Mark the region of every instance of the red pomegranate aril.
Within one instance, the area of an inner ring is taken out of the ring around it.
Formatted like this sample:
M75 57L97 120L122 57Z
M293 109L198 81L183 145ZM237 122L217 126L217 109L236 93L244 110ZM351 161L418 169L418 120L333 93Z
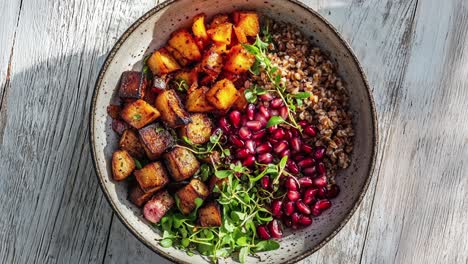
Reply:
M258 155L258 162L262 164L267 164L272 163L273 159L273 158L272 154L268 153L263 153L265 154Z
M296 206L299 211L304 214L309 215L311 213L311 209L301 200L297 200L299 201L296 201Z
M339 186L335 184L332 184L327 186L327 198L331 199L337 197L340 191Z
M288 129L285 133L285 139L288 140L289 140L293 138L292 132L289 130Z
M288 160L287 167L287 169L290 173L295 174L299 173L299 168L295 162L291 160Z
M263 116L259 113L258 112L255 116L254 120L258 121L260 122L262 126L266 126L267 122L268 124L268 119Z
M314 207L312 209L312 215L317 216L318 216L323 212L319 209Z
M306 158L302 160L297 163L299 167L304 168L310 167L314 165L315 163L314 159L312 158Z
M297 191L298 189L298 185L295 179L291 177L288 177L285 182L285 187L289 190L293 191Z
M253 131L257 131L261 130L263 126L261 122L256 120L250 120L252 121L247 121L245 125L248 128Z
M252 134L250 130L246 127L241 127L239 130L239 137L242 139L247 140L245 139L250 139Z
M322 198L326 198L327 196L328 191L326 187L322 187L318 189L318 196Z
M231 122L234 126L234 127L238 128L240 124L241 120L241 113L239 111L235 110L233 110L229 115L230 120Z
M251 155L244 159L243 164L243 166L250 167L254 165L256 160L255 156Z
M317 171L321 174L325 174L326 173L326 169L324 164L325 163L322 162L318 163L317 167Z
M270 112L265 106L261 105L260 104L258 111L259 109L259 112L261 115L267 119L269 119L271 115Z
M247 115L248 120L253 120L255 116L256 108L254 104L249 104L247 107L246 113Z
M256 148L256 152L259 154L270 153L272 149L272 145L268 142L265 143L260 145Z
M273 145L275 145L279 143L279 140L274 139L270 137L269 139L268 137L268 141Z
M251 140L247 140L246 142L245 140L245 145L247 149L248 149L250 153L255 153L256 148L256 144L255 141Z
M270 105L271 107L276 109L277 108L281 108L279 107L283 106L283 100L280 98L275 98L277 99L273 99L270 103Z
M285 129L279 128L273 132L272 137L279 140L284 138L286 134L284 130Z
M280 200L274 200L271 204L271 211L273 216L277 218L280 218L282 215L282 201Z
M257 139L261 139L266 133L266 130L264 129L262 129L252 134L252 139L257 140Z
M259 96L261 100L266 101L266 102L269 101L273 100L275 97L270 93L267 93L263 94Z
M278 126L276 125L272 126L271 126L267 128L270 133L274 133L278 128Z
M290 128L291 134L292 132L293 137L297 137L300 136L300 133L298 129L294 128Z
M321 199L323 200L319 200L315 203L314 208L316 208L321 211L323 211L329 209L331 206L331 202L327 199Z
M301 149L301 142L300 138L296 137L295 137L290 140L291 149L294 151L299 152Z
M294 202L290 201L289 201L283 205L283 208L285 215L290 216L294 213L295 209L295 207Z
M225 132L227 133L231 132L231 127L228 121L225 117L223 117L219 119L218 124L221 129Z
M311 166L313 167L308 167L303 169L303 171L304 175L309 176L314 176L316 175L316 171L317 171L315 166Z
M243 159L247 158L250 154L249 150L247 149L241 149L237 151L236 156L239 159Z
M279 115L285 120L287 120L289 115L287 106L284 106L280 108L279 111Z
M264 225L259 225L257 228L257 232L260 238L264 240L267 240L271 238L271 236L269 232L267 227Z
M306 190L303 195L303 199L302 199L304 203L309 204L310 204L314 201L315 201L317 193L318 193L318 189L312 188L310 188Z
M297 162L299 162L305 159L305 156L301 155L296 155L295 157L294 155L294 160Z
M264 176L263 178L262 176L261 183L262 188L267 189L269 189L270 183L270 177L268 176Z
M297 224L299 221L300 217L301 217L299 213L295 212L291 215L291 219L293 224Z
M279 111L277 109L274 109L270 110L270 116L279 116Z
M241 116L240 126L245 126L247 122L248 121L249 121L247 117L248 116Z
M304 215L300 217L299 222L300 224L304 226L308 226L312 224L313 221L311 217L306 215Z
M298 180L300 187L301 188L305 188L309 187L313 185L313 182L311 178L309 177L302 177L298 179Z
M244 142L235 135L231 135L229 138L232 144L239 148L242 148L244 146Z
M285 150L278 155L281 157L288 156L288 159L291 154L291 151L288 149Z
M301 149L303 152L308 154L313 152L313 148L311 146L304 144L301 146Z
M325 148L321 147L320 147L316 149L314 153L314 155L315 159L320 160L322 160L324 157L325 152Z
M288 145L287 141L281 141L275 145L274 148L274 152L276 153L280 153L287 149L288 147Z
M275 238L281 238L283 234L281 227L281 225L278 220L274 219L268 224L268 228L272 237Z
M306 126L304 129L304 133L309 136L313 137L316 136L317 133L314 127L312 126Z
M304 127L308 125L307 121L303 120L301 121L299 121L298 124L302 127Z
M295 201L299 199L300 197L300 193L296 191L295 191L292 190L288 191L287 195L289 200L291 201Z
M321 175L321 176L314 178L314 185L318 187L325 187L327 184L327 179L326 175Z

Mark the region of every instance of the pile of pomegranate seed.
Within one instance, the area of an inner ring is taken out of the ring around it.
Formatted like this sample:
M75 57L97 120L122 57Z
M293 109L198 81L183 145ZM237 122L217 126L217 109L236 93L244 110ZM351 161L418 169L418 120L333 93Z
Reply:
M269 94L261 95L257 104L249 104L243 113L237 110L230 111L227 115L218 119L218 124L227 136L230 149L234 157L233 163L240 161L245 167L254 168L257 163L263 164L276 163L284 156L288 156L286 170L296 177L282 177L281 185L282 189L286 194L282 200L276 200L271 203L271 212L275 219L268 224L257 227L259 237L263 239L282 238L282 230L280 220L286 226L295 229L310 226L313 221L312 217L320 215L324 211L331 207L330 199L338 196L339 190L337 185L329 183L326 174L326 167L323 161L326 150L322 147L315 147L305 143L311 138L316 136L317 132L315 127L305 121L298 122L303 130L302 134L295 128L287 126L274 126L266 128L268 122L272 116L281 116L284 120L288 120L288 110L281 98L276 98ZM262 188L268 189L272 188L269 176L265 176L259 183Z

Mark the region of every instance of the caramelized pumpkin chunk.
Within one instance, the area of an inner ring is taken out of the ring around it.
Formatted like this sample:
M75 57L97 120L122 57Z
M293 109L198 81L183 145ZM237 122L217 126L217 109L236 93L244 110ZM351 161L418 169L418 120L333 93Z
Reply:
M154 162L149 164L148 164L141 169L134 172L135 177L141 189L145 192L153 192L161 189L169 182L169 178L166 170L162 162Z
M221 212L219 206L216 202L213 201L208 203L201 207L198 211L198 220L201 226L204 227L217 227L222 225L222 221Z
M135 168L135 163L133 159L127 151L123 150L118 150L113 153L112 160L112 168L113 176L114 180L119 181L125 180L125 179L129 177Z
M193 18L192 31L195 37L205 42L208 40L208 36L205 25L205 21L206 15L204 14L201 14L197 15Z
M189 115L185 110L178 96L174 90L166 90L161 93L157 96L155 103L156 108L161 112L161 118L168 126L172 128L176 128L187 124L191 121Z
M143 158L145 155L145 151L142 144L141 143L137 133L138 132L133 129L126 129L122 135L119 144L120 149L125 150L133 157L138 158Z
M172 177L176 181L180 181L185 180L193 176L197 172L200 167L200 164L192 152L182 147L175 147L173 150L165 154L163 158L168 169Z
M178 63L174 58L169 52L166 48L162 48L157 51L153 53L150 57L147 62L148 66L153 73L154 74L160 76L181 69L180 65Z
M191 115L192 122L186 125L180 129L180 133L181 137L187 137L192 143L197 144L203 144L209 141L213 129L213 125L211 119L207 115L199 113Z
M210 88L204 86L202 87L197 89L188 94L187 100L186 103L187 110L190 112L210 112L216 109L213 105L210 104L206 98L206 93L209 89Z
M206 93L206 97L208 101L218 109L221 110L226 110L230 108L238 98L238 92L234 85L230 80L226 79L222 79L214 84L214 86Z
M180 211L185 215L190 214L196 207L196 201L195 203L196 197L204 201L209 194L209 191L207 187L203 182L198 179L192 179L189 184L184 187L178 191L177 191L175 195L177 204Z
M236 26L242 29L246 36L251 36L253 37L259 34L260 27L259 24L259 19L257 13L250 11L238 11L233 13L233 15L234 21Z
M227 44L227 45L231 43L232 28L233 26L231 23L228 22L220 24L213 28L208 30L207 32L211 39L215 42L221 44Z
M152 197L155 192L156 191L150 192L146 192L146 193L140 188L138 184L137 184L131 188L129 192L129 200L136 205L136 206L141 207Z
M192 35L186 29L182 29L173 33L171 37L168 42L169 45L182 55L181 56L189 61L197 61L201 59L201 53Z
M228 55L227 61L224 68L228 71L237 74L244 73L242 72L247 72L250 68L255 62L255 56L246 51L241 45L237 45L233 47L232 47Z
M121 98L138 99L142 99L145 93L147 85L147 80L145 76L141 72L135 71L126 71L122 73L120 82L119 91L119 95Z
M140 138L147 155L150 160L154 160L158 158L168 149L173 147L175 143L174 139L170 132L162 127L161 125L157 124L152 124L139 130Z
M160 115L159 111L155 108L143 100L139 99L135 101L126 105L123 109L121 113L121 118L129 124L135 128L139 129L152 122L156 120Z

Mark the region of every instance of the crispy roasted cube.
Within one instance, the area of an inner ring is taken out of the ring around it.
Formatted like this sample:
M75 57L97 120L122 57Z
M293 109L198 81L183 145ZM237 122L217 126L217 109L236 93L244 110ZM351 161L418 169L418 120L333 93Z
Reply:
M161 48L153 53L150 57L147 62L148 66L154 74L160 76L181 69L180 65L178 63L175 58L171 55L167 49L163 48Z
M210 112L216 109L213 105L210 104L206 98L206 93L209 89L210 88L204 86L199 88L188 94L187 100L186 103L187 110L190 112Z
M212 152L208 154L200 155L197 158L201 161L207 163L213 163L217 164L221 162L221 156L219 151L212 151Z
M238 42L242 44L243 44L248 42L247 37L245 34L245 33L242 28L235 26L234 27L234 32Z
M161 219L171 208L174 205L175 201L172 197L168 192L164 190L157 193L146 203L143 209L143 214L145 218L150 222L154 224L158 223Z
M207 115L199 113L191 115L192 122L186 125L180 129L180 135L183 137L187 137L192 143L197 144L203 144L209 141L213 128L213 124L211 120Z
M181 54L181 56L189 61L199 61L201 58L201 53L197 44L192 35L186 29L182 29L173 33L170 38L168 42L169 45Z
M174 90L166 90L161 92L156 99L155 104L156 108L161 112L161 118L168 126L172 128L176 128L187 124L191 121L189 115L185 110L179 98Z
M122 109L120 105L116 105L110 104L107 108L107 112L109 116L111 116L112 119L120 119L120 113Z
M223 65L223 59L220 53L216 52L214 47L205 52L205 53L202 60L201 65L202 70L207 74L216 78L220 73L222 71Z
M203 182L198 179L192 179L189 184L184 187L175 193L176 198L176 202L178 199L178 207L181 212L185 215L190 214L196 207L195 199L198 198L205 200L208 195L209 195L209 191L207 187Z
M176 80L174 81L179 81L183 80L189 86L190 86L194 83L197 82L197 75L195 71L193 70L182 70L178 72L177 72L174 78Z
M217 227L222 225L222 221L221 212L219 206L216 202L212 201L212 202L207 203L200 208L199 207L198 214L198 218L199 224L203 227Z
M228 22L230 22L229 16L225 14L216 14L212 19L209 25L209 29L215 28L216 27L221 24Z
M231 42L232 30L233 25L229 22L225 22L225 23L220 24L213 28L208 30L207 32L210 37L214 42L222 44L227 44L228 46Z
M214 86L206 93L206 97L208 101L218 109L221 110L225 110L229 109L232 105L238 98L238 92L235 86L230 80L226 79L222 79L214 84Z
M175 140L169 131L165 129L159 124L152 124L139 130L140 140L144 148L147 155L150 160L154 160L158 158L168 149L173 147L175 143Z
M176 147L169 152L164 154L163 156L166 166L170 173L172 177L175 181L181 181L189 178L193 176L200 168L200 164L192 152L185 148L181 147Z
M184 55L180 52L174 48L170 46L165 47L181 66L185 66L189 64L191 62L188 58L184 57Z
M123 150L118 150L113 153L112 160L112 168L113 176L114 180L119 181L125 180L128 176L130 176L135 169L135 163L133 159L127 151Z
M141 207L152 197L155 192L156 191L150 192L146 192L146 193L140 188L138 184L137 184L131 188L129 192L129 200L136 205L136 206Z
M233 17L235 25L243 30L246 36L255 36L260 33L259 32L260 28L259 23L259 19L257 13L250 11L237 11L233 13Z
M123 133L120 139L119 144L120 149L127 151L132 157L139 158L143 158L145 155L145 151L142 144L141 143L137 133L138 132L133 129L126 129Z
M255 62L255 56L251 54L240 45L235 45L237 46L232 47L228 55L228 57L224 68L228 71L233 73L238 74L245 72L247 72L250 68Z
M193 18L192 31L196 39L199 39L205 42L208 40L208 36L206 31L205 22L205 18L206 18L205 14L201 14L197 15Z
M145 76L142 72L134 71L124 71L121 76L119 90L119 97L127 99L142 99L144 96L148 82Z
M121 118L129 124L135 128L139 129L152 122L156 120L160 115L159 111L155 108L143 100L139 99L135 101L126 105L123 109L121 113Z
M153 192L159 190L165 186L169 182L169 178L166 170L162 162L157 161L157 162L150 163L145 166L141 169L134 172L135 177L141 189L145 192Z
M210 178L209 185L209 186L211 193L216 185L221 191L223 188L223 184L227 184L229 180L227 177L222 179L219 178L214 175Z
M245 97L244 90L245 92L245 88L243 88L238 91L238 98L235 102L232 107L237 110L243 110L247 107L248 103L248 102Z

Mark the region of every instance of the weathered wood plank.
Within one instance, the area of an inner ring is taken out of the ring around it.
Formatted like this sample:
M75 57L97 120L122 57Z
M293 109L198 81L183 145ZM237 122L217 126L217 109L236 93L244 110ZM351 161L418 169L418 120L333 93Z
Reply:
M466 1L419 1L415 24L413 40L408 47L411 51L406 73L402 82L399 94L395 95L398 105L395 109L393 122L387 126L389 135L382 160L380 174L365 247L362 259L364 263L468 263L468 245L467 241L468 227L468 163L468 119L466 112L468 105L468 45L468 5Z

